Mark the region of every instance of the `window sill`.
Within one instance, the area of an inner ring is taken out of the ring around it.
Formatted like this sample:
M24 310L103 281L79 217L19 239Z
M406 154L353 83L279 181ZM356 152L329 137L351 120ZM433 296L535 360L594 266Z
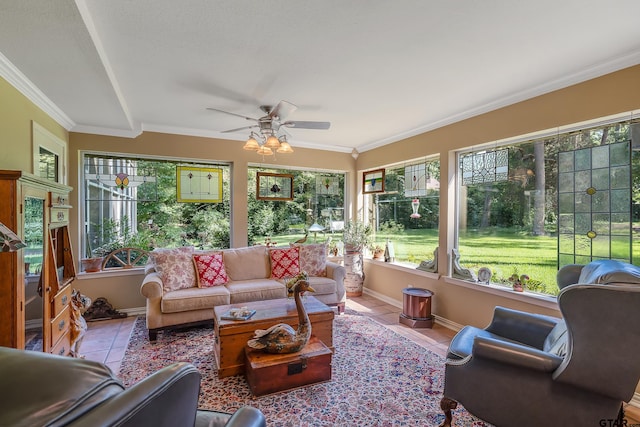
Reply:
M516 292L508 288L502 286L489 284L476 283L441 275L437 273L426 272L407 265L392 263L365 258L365 263L370 263L392 269L410 273L436 280L441 279L446 283L494 295L505 298L523 302L529 304L554 310L558 310L557 298L553 296L547 296L530 292Z
M76 279L81 281L84 280L89 280L99 278L113 277L134 275L143 274L145 270L143 266L138 268L104 270L96 272L80 272L76 274Z
M546 308L556 310L558 310L557 299L555 296L547 296L530 292L517 292L502 286L496 285L470 282L463 280L454 278L447 276L442 276L442 279L447 283L478 291L487 293L505 298L511 299Z
M428 272L417 269L413 266L409 265L405 265L397 263L389 263L382 261L376 260L369 258L365 258L365 263L371 263L377 265L382 265L387 268L400 271L407 272L432 279L436 280L440 278L440 275L437 273Z

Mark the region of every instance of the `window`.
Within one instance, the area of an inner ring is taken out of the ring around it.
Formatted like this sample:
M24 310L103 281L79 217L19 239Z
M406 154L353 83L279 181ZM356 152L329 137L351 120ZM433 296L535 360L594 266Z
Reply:
M393 250L393 261L415 267L423 261L433 259L435 250L438 245L440 173L440 164L438 158L429 158L424 160L411 162L406 164L388 167L384 171L385 182L383 192L365 195L365 205L368 211L370 223L375 231L375 245L370 250L375 251L376 247L384 250L387 241L391 243Z
M65 142L37 123L32 121L32 126L33 174L55 182L66 183L66 147Z
M300 170L270 169L251 167L248 171L248 236L249 244L267 243L285 245L306 238L308 242L324 242L330 237L333 246L341 239L345 213L344 203L345 174L340 172ZM286 194L286 198L281 196L285 187L290 189L292 178L292 194ZM260 194L256 194L258 186L258 178L260 178ZM274 178L273 182L267 179Z
M114 250L126 247L133 247L149 251L156 247L171 247L190 245L203 249L216 248L228 248L230 243L230 168L228 164L217 164L135 157L122 157L88 153L83 155L84 208L83 212L84 218L83 242L86 256L104 256ZM178 202L178 179L182 180L180 187L183 202ZM213 185L207 186L210 180L207 174L211 174L216 179ZM189 172L195 181L189 186Z
M632 132L640 125L621 122L567 132L535 139L459 153L457 245L463 266L477 272L483 266L491 271L491 283L511 287L510 277L528 275L527 290L555 296L559 292L555 276L559 267L571 263L585 264L594 259L603 258L618 259L638 264L640 247L636 231L640 213L637 207L640 200L640 158L632 146L640 145L640 141L632 141Z

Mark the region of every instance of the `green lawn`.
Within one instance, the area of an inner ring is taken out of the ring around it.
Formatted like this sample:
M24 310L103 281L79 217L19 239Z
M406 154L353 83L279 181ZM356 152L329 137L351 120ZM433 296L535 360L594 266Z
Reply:
M531 278L530 289L544 293L557 294L558 290L556 283L557 263L557 238L553 236L531 236L526 231L518 232L511 230L490 229L479 231L461 231L459 249L462 265L477 272L480 267L489 267L493 272L492 282L511 286L507 279L514 273L527 275ZM418 264L423 260L433 259L433 252L438 245L438 230L413 230L409 229L401 236L378 233L375 241L383 247L388 237L393 242L396 260ZM302 233L275 236L271 238L279 245L285 245L303 237ZM339 233L318 233L317 240L322 243L329 235L335 240L340 240L343 236ZM640 244L634 244L634 252L640 252ZM307 242L314 242L314 237L310 233ZM640 254L636 253L633 259L640 260Z

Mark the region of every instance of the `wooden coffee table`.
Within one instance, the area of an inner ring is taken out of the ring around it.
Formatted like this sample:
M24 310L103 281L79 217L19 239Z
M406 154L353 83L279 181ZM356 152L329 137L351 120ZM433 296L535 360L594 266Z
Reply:
M298 318L294 300L286 298L220 306L214 307L215 357L219 378L241 374L244 372L245 358L245 348L247 341L253 337L256 329L266 329L278 323L287 323L295 329L298 325ZM312 326L312 333L330 349L333 350L333 327L334 311L329 307L312 296L308 295L303 297L303 302ZM236 320L224 320L220 317L233 308L245 307L256 312L249 320L242 321Z

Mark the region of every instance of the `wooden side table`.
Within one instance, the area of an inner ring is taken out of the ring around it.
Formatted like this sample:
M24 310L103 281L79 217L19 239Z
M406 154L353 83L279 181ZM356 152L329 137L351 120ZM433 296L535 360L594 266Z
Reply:
M434 294L430 290L419 288L405 288L403 291L403 313L400 314L399 322L413 328L431 328L433 325L433 317L431 314L431 298Z

